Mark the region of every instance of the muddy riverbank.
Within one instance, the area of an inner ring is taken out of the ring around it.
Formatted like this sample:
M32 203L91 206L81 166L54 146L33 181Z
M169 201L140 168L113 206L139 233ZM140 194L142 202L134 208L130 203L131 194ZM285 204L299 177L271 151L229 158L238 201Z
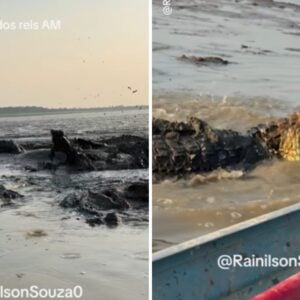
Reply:
M76 139L93 141L117 139L125 134L132 135L138 133L137 141L147 138L147 110L96 112L75 114L1 118L0 140L13 140L24 149L24 153L16 154L1 153L0 158L1 165L0 176L0 183L6 190L6 194L13 190L23 196L12 198L9 205L3 205L0 209L1 219L0 226L1 236L0 241L1 249L0 254L1 266L0 279L4 287L28 287L33 284L42 287L70 287L82 285L85 299L95 299L99 293L108 299L125 299L129 296L134 299L147 299L148 278L148 199L143 195L143 191L147 193L148 171L144 166L131 164L130 171L128 164L117 164L130 158L124 154L123 158L113 157L109 160L117 168L96 168L92 170L80 170L65 162L66 157L58 151L52 161L50 157L51 143L50 129L63 129L72 145ZM86 146L76 147L79 152L94 151ZM101 161L100 154L96 158L93 152L94 161ZM137 288L131 288L137 281L141 283Z

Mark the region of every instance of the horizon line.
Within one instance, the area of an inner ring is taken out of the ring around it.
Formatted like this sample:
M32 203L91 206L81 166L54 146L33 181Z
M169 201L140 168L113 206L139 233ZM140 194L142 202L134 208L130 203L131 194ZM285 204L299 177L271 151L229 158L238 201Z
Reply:
M50 110L61 109L65 109L69 110L74 109L80 110L81 109L102 109L115 108L122 107L126 108L143 107L147 107L150 105L144 104L138 104L134 105L121 105L107 106L103 106L85 107L54 107L38 106L34 105L20 106L22 105L16 106L0 106L0 110L10 108L10 109L19 108L40 108Z

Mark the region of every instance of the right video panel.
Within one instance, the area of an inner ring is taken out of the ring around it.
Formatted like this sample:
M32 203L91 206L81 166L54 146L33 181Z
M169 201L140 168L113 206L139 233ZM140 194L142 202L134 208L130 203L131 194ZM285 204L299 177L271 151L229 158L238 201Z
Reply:
M300 1L246 0L195 0L191 1L153 0L153 259L153 299L201 299L206 300L229 299L248 299L266 291L296 272L293 258L297 258L300 243L297 233L300 223L300 163L300 84Z

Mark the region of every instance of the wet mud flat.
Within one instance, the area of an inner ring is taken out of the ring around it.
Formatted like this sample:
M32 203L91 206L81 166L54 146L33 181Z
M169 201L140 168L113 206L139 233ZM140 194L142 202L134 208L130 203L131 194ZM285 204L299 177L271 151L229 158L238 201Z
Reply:
M52 144L50 131L40 132L38 137L30 137L28 132L24 132L22 137L16 133L15 144L22 150L18 153L0 153L1 168L0 175L1 220L0 224L1 238L1 267L0 278L4 287L27 287L31 285L37 285L41 287L72 287L82 285L85 299L94 299L99 293L108 299L142 299L147 297L148 223L148 176L147 161L135 160L136 153L129 154L130 142L137 143L132 149L139 149L147 153L146 132L137 137L128 132L126 148L122 142L123 132L118 132L117 127L113 135L103 137L94 132L87 134L81 134L70 116L48 116L50 124L56 117L61 125L58 129L68 128L72 122L75 128L72 137L67 139L83 161L88 160L93 165L93 169L87 169L83 162L71 164L66 162L67 154L56 150L52 160L50 156ZM9 122L19 122L20 118L2 119L2 124ZM130 288L137 279L141 283L137 288ZM34 128L35 122L42 117L36 116L31 124ZM140 122L136 127L136 131L144 125ZM1 140L9 140L13 138L8 138L2 135ZM108 122L111 116L106 112L106 117ZM92 121L97 123L97 113ZM90 123L91 116L86 116Z
M208 1L196 0L189 3L182 1L173 3L171 16L163 15L160 1L154 1L153 42L154 78L153 118L176 122L186 122L188 118L195 117L205 121L214 128L222 130L233 130L246 134L251 127L270 122L299 110L299 86L296 82L300 72L295 66L299 59L300 52L299 27L300 5L299 1ZM299 201L299 163L275 159L260 162L252 171L245 173L239 170L232 172L222 169L179 178L175 176L156 182L153 187L153 250L156 251L187 240L292 204Z

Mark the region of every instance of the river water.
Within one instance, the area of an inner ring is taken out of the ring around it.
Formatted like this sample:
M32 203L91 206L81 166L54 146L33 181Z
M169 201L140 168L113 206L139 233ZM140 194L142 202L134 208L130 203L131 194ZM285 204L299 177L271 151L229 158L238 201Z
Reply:
M153 116L174 121L185 121L187 116L197 116L217 128L229 128L244 132L256 124L266 122L299 110L300 100L300 5L299 1L283 1L212 0L206 1L195 0L191 1L172 1L172 16L163 16L161 1L155 1L153 11L154 18L153 25ZM298 191L300 187L300 164L278 161L263 163L247 176L243 176L239 173L229 174L221 170L209 175L209 179L204 179L200 176L175 182L167 180L153 186L153 219L154 251L161 249L242 221L294 203L300 200ZM183 54L201 56L217 56L229 61L229 65L210 65L202 66L184 62L176 59Z

